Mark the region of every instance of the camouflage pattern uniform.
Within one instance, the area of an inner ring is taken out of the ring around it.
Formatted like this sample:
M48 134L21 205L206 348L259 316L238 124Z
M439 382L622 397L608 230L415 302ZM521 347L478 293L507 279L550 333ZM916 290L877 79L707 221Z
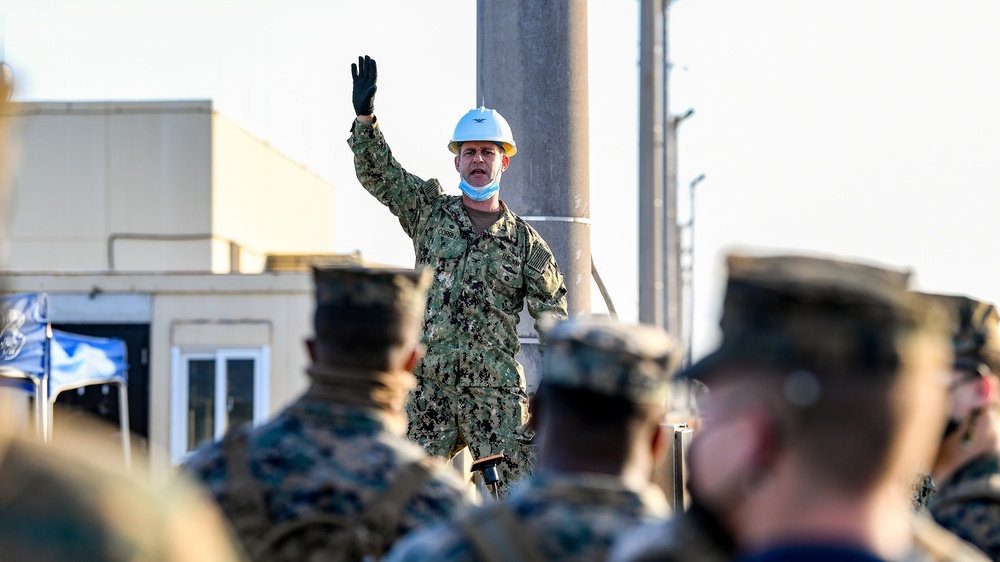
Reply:
M233 561L240 560L222 517L201 490L180 480L163 489L156 489L112 471L90 466L80 454L60 450L51 445L44 446L16 440L0 444L0 561L60 562L68 560L82 560L98 562L141 561Z
M1000 454L990 453L979 457L964 466L939 485L936 496L932 497L929 507L930 512L938 523L960 537L981 549L994 560L1000 560ZM954 491L979 482L992 482L992 498L987 493L960 501L941 501Z
M241 481L247 467L230 467L230 437L198 450L184 468L204 483L239 530L243 497L261 497L266 518L272 526L318 515L333 515L356 521L377 498L381 497L411 464L428 459L424 450L404 438L401 412L407 391L413 386L413 376L406 372L398 381L389 374L358 367L314 364L308 371L313 381L308 391L274 419L246 433L244 456L252 482ZM317 318L317 340L322 340L319 317L329 315L333 322L393 322L405 314L416 330L425 305L424 292L431 279L427 270L416 280L413 270L367 270L363 268L347 267L316 270ZM455 472L440 462L424 486L408 497L401 513L391 514L398 523L393 536L400 536L428 523L448 517L469 503L468 489ZM399 397L390 404L383 403L379 397L394 393ZM250 545L256 537L242 537Z
M617 537L608 558L609 562L726 562L734 558L736 553L732 540L717 525L713 517L699 509L695 508L679 514L667 521L642 524L628 530Z
M533 542L543 560L571 559L575 560L603 560L615 535L625 529L642 522L665 517L669 511L661 490L653 487L641 492L626 488L617 477L592 474L562 474L540 473L528 479L509 495L505 503L481 508L466 517L480 527L488 520L498 517L497 509L508 510L516 518L518 526ZM390 552L386 560L396 562L435 561L447 562L470 561L483 559L460 527L439 525L405 538Z
M630 489L615 475L547 471L543 467L502 502L478 509L449 524L438 524L401 540L386 559L393 562L499 560L604 560L614 537L624 530L640 523L662 520L670 512L663 491L651 483L643 490ZM549 346L543 361L542 386L585 390L600 395L645 403L664 404L668 377L679 354L678 349L663 332L644 326L628 326L594 320L575 320L561 323L548 333Z
M408 435L433 455L450 458L467 445L475 459L503 452L508 460L499 466L504 481L514 482L527 470L528 460L524 447L527 416L527 395L522 366L515 360L520 348L516 326L525 303L535 321L548 315L560 320L567 317L566 291L562 276L548 246L533 228L504 206L499 220L478 236L459 196L446 196L437 179L424 180L409 173L394 159L377 123L368 125L355 121L349 143L355 155L356 174L361 184L399 219L400 225L413 242L417 264L429 266L435 272L424 320L424 340L428 352L417 369L418 386L408 407L410 424Z
M1000 452L989 451L972 459L939 483L935 483L936 488L929 498L928 509L937 523L980 549L994 560L1000 559ZM954 295L932 295L954 312L953 341L955 356L955 369L973 378L989 373L1000 374L1000 315L994 305L964 296ZM964 438L975 439L974 434L966 434Z
M404 438L390 433L382 417L368 410L333 404L326 401L304 398L297 401L271 421L253 430L248 437L250 472L256 480L270 519L273 525L315 514L335 514L351 519L359 518L371 502L385 492L406 466L425 457L424 451ZM462 482L449 468L437 472L424 488L409 501L399 521L397 532L399 536L432 522L450 517L469 502ZM244 490L233 490L231 469L227 466L224 446L220 442L198 452L186 465L186 470L201 480L230 517L229 498L233 493L258 493Z

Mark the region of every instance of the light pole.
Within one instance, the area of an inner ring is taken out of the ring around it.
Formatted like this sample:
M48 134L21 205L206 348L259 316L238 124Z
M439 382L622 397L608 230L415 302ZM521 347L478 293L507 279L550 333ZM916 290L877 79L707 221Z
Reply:
M678 131L681 124L695 114L694 109L689 109L685 112L669 118L666 140L667 141L663 164L666 171L661 212L664 259L662 265L662 278L664 286L663 305L664 328L679 341L683 341L683 337L686 330L684 323L683 294L683 269L681 265L682 245L680 239L681 231L678 212L679 186L677 181L678 159Z
M686 254L687 258L684 269L686 290L687 312L685 336L685 350L684 365L690 365L692 360L693 325L695 303L694 298L695 289L694 282L694 266L695 244L694 232L695 218L695 189L706 177L703 172L689 183L689 216L688 221L680 226L688 230Z

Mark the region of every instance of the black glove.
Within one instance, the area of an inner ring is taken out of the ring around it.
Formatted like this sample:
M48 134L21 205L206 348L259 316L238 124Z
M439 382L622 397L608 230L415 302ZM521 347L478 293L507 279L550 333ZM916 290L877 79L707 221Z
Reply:
M353 90L353 103L357 115L365 116L374 114L374 96L377 90L376 82L377 78L377 72L376 61L368 56L361 57L359 56L357 65L352 64Z

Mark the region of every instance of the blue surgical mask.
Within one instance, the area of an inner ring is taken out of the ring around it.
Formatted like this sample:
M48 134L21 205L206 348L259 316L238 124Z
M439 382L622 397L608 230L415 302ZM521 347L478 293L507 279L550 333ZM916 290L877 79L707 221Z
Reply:
M460 178L460 188L463 193L471 199L475 201L484 201L490 198L499 191L499 175L485 186L479 187L472 186L466 182L464 178Z

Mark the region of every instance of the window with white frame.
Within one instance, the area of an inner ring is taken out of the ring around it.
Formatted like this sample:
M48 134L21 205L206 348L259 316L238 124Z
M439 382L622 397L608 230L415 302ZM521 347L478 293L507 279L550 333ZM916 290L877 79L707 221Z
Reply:
M171 458L174 464L182 463L189 454L202 445L220 439L229 428L247 422L255 425L266 420L268 407L269 351L267 346L253 348L174 348L172 366L173 390L171 416Z

